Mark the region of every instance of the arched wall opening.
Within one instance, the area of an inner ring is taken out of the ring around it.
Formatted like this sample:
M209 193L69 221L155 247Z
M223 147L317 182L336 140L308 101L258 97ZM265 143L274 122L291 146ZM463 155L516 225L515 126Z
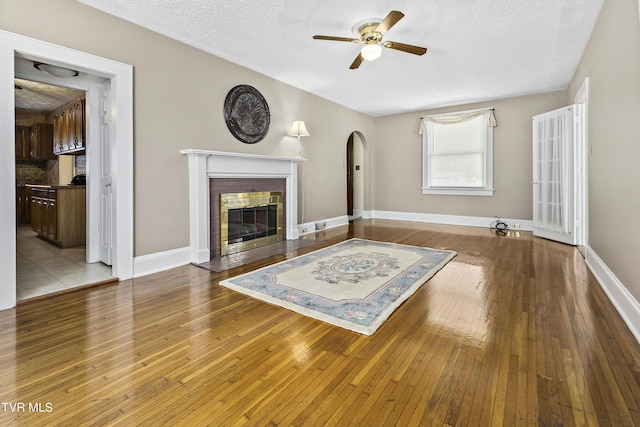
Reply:
M369 201L367 196L369 189L370 181L370 163L368 160L369 154L368 145L366 139L362 133L358 131L354 131L349 136L346 143L346 158L347 214L350 219L361 217L366 217L367 208Z

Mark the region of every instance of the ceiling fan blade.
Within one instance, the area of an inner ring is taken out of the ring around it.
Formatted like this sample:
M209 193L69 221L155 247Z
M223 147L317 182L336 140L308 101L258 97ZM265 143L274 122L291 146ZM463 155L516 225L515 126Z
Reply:
M427 52L427 48L407 44L389 41L383 43L384 47L401 51L417 55L422 55Z
M383 20L377 27L375 30L379 32L383 35L401 19L404 17L403 13L399 11L392 10Z
M321 40L338 41L343 42L347 42L360 43L361 41L360 39L350 38L340 37L328 36L318 35L314 35L312 39Z
M350 69L356 69L361 65L364 60L364 58L361 53L355 58L355 59L352 64L351 63Z

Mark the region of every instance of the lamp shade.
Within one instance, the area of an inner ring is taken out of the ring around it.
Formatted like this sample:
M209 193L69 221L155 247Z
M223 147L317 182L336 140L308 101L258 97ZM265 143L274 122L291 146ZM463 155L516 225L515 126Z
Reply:
M290 130L288 133L289 136L295 136L299 138L299 137L306 136L310 136L310 134L307 129L305 124L304 121L294 121Z
M363 58L369 61L373 61L377 59L381 56L382 52L382 49L380 45L376 44L369 44L364 46L361 50L361 54Z

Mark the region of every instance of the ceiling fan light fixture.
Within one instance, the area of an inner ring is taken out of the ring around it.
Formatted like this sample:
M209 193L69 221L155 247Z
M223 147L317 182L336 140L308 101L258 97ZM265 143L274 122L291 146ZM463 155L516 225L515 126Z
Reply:
M382 53L382 47L378 44L366 44L361 50L361 54L363 58L369 61L373 61L381 57Z
M357 38L338 37L334 36L314 35L312 39L321 40L325 40L363 44L364 46L348 68L352 70L359 68L365 60L374 61L381 57L383 47L420 56L427 52L427 48L397 42L383 41L385 34L405 16L402 12L395 10L391 10L383 20L372 18L358 23L352 27L352 32Z

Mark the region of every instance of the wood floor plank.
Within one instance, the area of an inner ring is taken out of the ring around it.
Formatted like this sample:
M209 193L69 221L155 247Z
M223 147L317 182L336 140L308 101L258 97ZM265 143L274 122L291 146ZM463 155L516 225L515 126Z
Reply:
M7 404L0 413L0 425L230 425L398 425L470 426L483 425L573 426L640 425L640 347L575 248L531 236L527 231L498 237L486 229L378 220L355 220L351 225L315 233L315 244L218 273L190 265L112 285L97 286L25 303L14 309L0 312L0 401ZM251 298L218 285L223 279L334 244L353 237L458 251L458 255L404 303L372 337L360 335Z

